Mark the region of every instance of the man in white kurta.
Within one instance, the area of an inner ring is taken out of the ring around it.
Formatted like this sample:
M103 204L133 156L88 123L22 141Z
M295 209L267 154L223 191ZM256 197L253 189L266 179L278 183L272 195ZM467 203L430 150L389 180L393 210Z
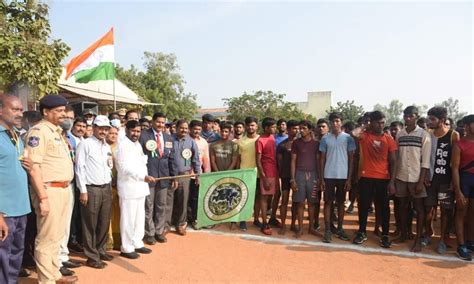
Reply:
M145 197L149 195L148 182L153 182L154 178L147 175L147 157L143 152L142 148L138 140L141 132L141 128L138 121L132 120L127 122L126 127L126 137L119 143L116 155L116 162L118 174L117 183L121 215L120 216L121 239L122 243L121 248L121 256L132 259L139 258L139 253L148 254L152 250L145 248L143 242L145 223Z

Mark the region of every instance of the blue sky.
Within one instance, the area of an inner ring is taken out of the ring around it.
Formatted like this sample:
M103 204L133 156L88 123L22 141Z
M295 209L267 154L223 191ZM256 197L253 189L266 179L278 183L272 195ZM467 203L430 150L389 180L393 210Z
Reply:
M413 103L433 105L451 96L460 100L463 111L473 112L473 6L471 2L350 2L274 2L270 1L248 2L193 2L123 1L119 2L105 1L49 1L53 37L61 38L72 47L69 58L79 53L113 26L116 39L116 61L127 68L131 63L141 68L143 51L175 53L186 83L185 91L197 94L198 104L204 107L219 107L223 105L221 98L238 96L245 91L268 90L286 94L289 101L305 101L307 91L329 90L333 92L333 105L338 101L353 100L370 110L375 103L387 104L391 99L399 99L406 105Z

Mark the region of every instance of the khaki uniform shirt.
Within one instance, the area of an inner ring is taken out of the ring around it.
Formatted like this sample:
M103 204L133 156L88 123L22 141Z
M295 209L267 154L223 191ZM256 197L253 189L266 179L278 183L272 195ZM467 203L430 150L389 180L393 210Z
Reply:
M55 125L45 120L42 120L29 131L26 138L26 147L29 156L34 163L40 165L43 182L71 182L74 176L72 159L70 153L67 142L63 139L61 127Z

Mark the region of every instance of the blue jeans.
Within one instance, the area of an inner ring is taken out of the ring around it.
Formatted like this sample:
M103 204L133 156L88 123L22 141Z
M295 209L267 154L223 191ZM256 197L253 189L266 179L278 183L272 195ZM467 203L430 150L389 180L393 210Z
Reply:
M0 283L17 283L18 275L21 268L24 246L25 231L27 222L27 215L17 217L6 217L5 220L9 230L7 238L4 242L0 241Z

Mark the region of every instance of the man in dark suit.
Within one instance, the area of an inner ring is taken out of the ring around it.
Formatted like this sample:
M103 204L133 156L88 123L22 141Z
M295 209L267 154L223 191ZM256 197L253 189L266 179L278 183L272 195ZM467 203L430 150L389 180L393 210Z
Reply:
M172 136L163 132L165 126L166 118L165 114L158 112L153 115L151 128L143 131L139 140L144 152L148 157L148 161L147 166L149 175L157 178L162 177L175 176L177 172L174 157L173 139ZM145 207L146 211L145 232L144 243L151 245L157 242L163 243L167 241L165 235L170 231L170 224L165 220L171 220L173 197L173 193L177 186L176 180L163 180L155 183L149 183L150 195L146 197Z

